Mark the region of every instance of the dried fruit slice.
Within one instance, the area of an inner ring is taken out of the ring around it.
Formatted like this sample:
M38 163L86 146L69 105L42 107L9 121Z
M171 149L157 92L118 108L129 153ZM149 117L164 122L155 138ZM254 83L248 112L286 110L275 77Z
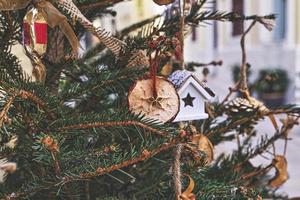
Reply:
M162 77L156 77L156 87L157 95L156 99L153 95L153 82L152 78L147 78L139 80L132 86L129 92L128 99L129 108L133 113L138 114L143 114L150 118L158 120L162 122L166 122L170 121L175 118L179 110L179 97L175 88L171 82L166 79Z

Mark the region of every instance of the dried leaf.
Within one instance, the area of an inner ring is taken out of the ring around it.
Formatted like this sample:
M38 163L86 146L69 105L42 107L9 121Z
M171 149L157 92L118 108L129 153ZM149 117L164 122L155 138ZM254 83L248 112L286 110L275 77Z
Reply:
M180 195L179 200L195 200L196 198L195 194L193 194L193 190L195 186L195 183L193 179L188 175L186 175L189 179L189 184L186 190Z
M287 161L285 157L280 155L276 155L274 159L273 160L273 164L276 170L276 174L275 174L274 178L273 178L269 181L269 185L274 188L276 188L280 186L287 181L288 177L287 166Z
M280 119L281 123L282 123L282 127L281 130L283 138L287 139L288 138L291 131L294 126L295 125L299 124L298 119L300 118L291 116L288 115L286 119Z
M206 156L204 160L205 164L208 164L212 162L214 156L213 149L214 148L212 143L211 142L205 135L201 134L197 134L192 137L192 143L197 146L195 147L198 148L194 150L203 151L206 155Z

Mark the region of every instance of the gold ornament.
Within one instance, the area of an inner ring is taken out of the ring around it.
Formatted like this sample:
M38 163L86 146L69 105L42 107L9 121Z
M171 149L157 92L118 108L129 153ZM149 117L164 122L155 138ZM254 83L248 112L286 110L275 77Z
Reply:
M187 176L189 179L189 184L186 190L178 197L177 196L177 200L196 200L196 196L193 192L194 186L195 188L195 183L193 179L188 175L184 175Z
M280 155L276 155L272 162L276 170L276 173L274 178L273 178L269 181L269 185L274 188L276 188L280 186L287 181L288 177L287 166L287 161L285 157Z
M206 155L204 159L204 163L205 165L210 164L213 160L214 155L213 148L214 148L212 143L211 142L205 135L201 134L197 134L193 136L191 141L193 145L196 145L196 148L191 148L195 150L204 152Z
M40 10L36 8L32 8L32 9L28 11L24 18L23 23L24 32L23 36L23 40L25 47L30 54L35 53L40 57L41 57L46 53L47 45L47 23L45 19L45 18Z
M128 99L129 108L133 113L138 114L143 114L150 118L158 120L162 122L166 122L170 121L175 118L179 110L179 98L175 88L171 82L162 77L156 77L156 88L157 94L156 98L153 94L153 79L149 78L138 80L131 88L129 92Z
M153 0L155 3L161 6L162 5L167 5L175 2L175 0Z

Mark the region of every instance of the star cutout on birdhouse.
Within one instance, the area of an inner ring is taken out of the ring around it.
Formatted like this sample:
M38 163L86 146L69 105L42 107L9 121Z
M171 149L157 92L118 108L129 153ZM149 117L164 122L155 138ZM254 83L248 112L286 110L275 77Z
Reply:
M189 106L193 107L193 102L195 98L196 97L192 97L189 92L186 97L182 99L184 101L185 105L183 106L187 107L185 106Z

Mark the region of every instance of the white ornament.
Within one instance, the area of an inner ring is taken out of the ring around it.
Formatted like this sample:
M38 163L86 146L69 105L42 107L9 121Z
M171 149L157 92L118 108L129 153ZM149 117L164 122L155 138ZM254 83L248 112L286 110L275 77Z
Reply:
M169 79L174 85L177 90L180 100L180 107L179 112L173 122L186 121L204 119L208 118L208 114L205 111L205 102L211 100L215 95L211 90L197 79L191 72L184 70L178 70L170 74Z

